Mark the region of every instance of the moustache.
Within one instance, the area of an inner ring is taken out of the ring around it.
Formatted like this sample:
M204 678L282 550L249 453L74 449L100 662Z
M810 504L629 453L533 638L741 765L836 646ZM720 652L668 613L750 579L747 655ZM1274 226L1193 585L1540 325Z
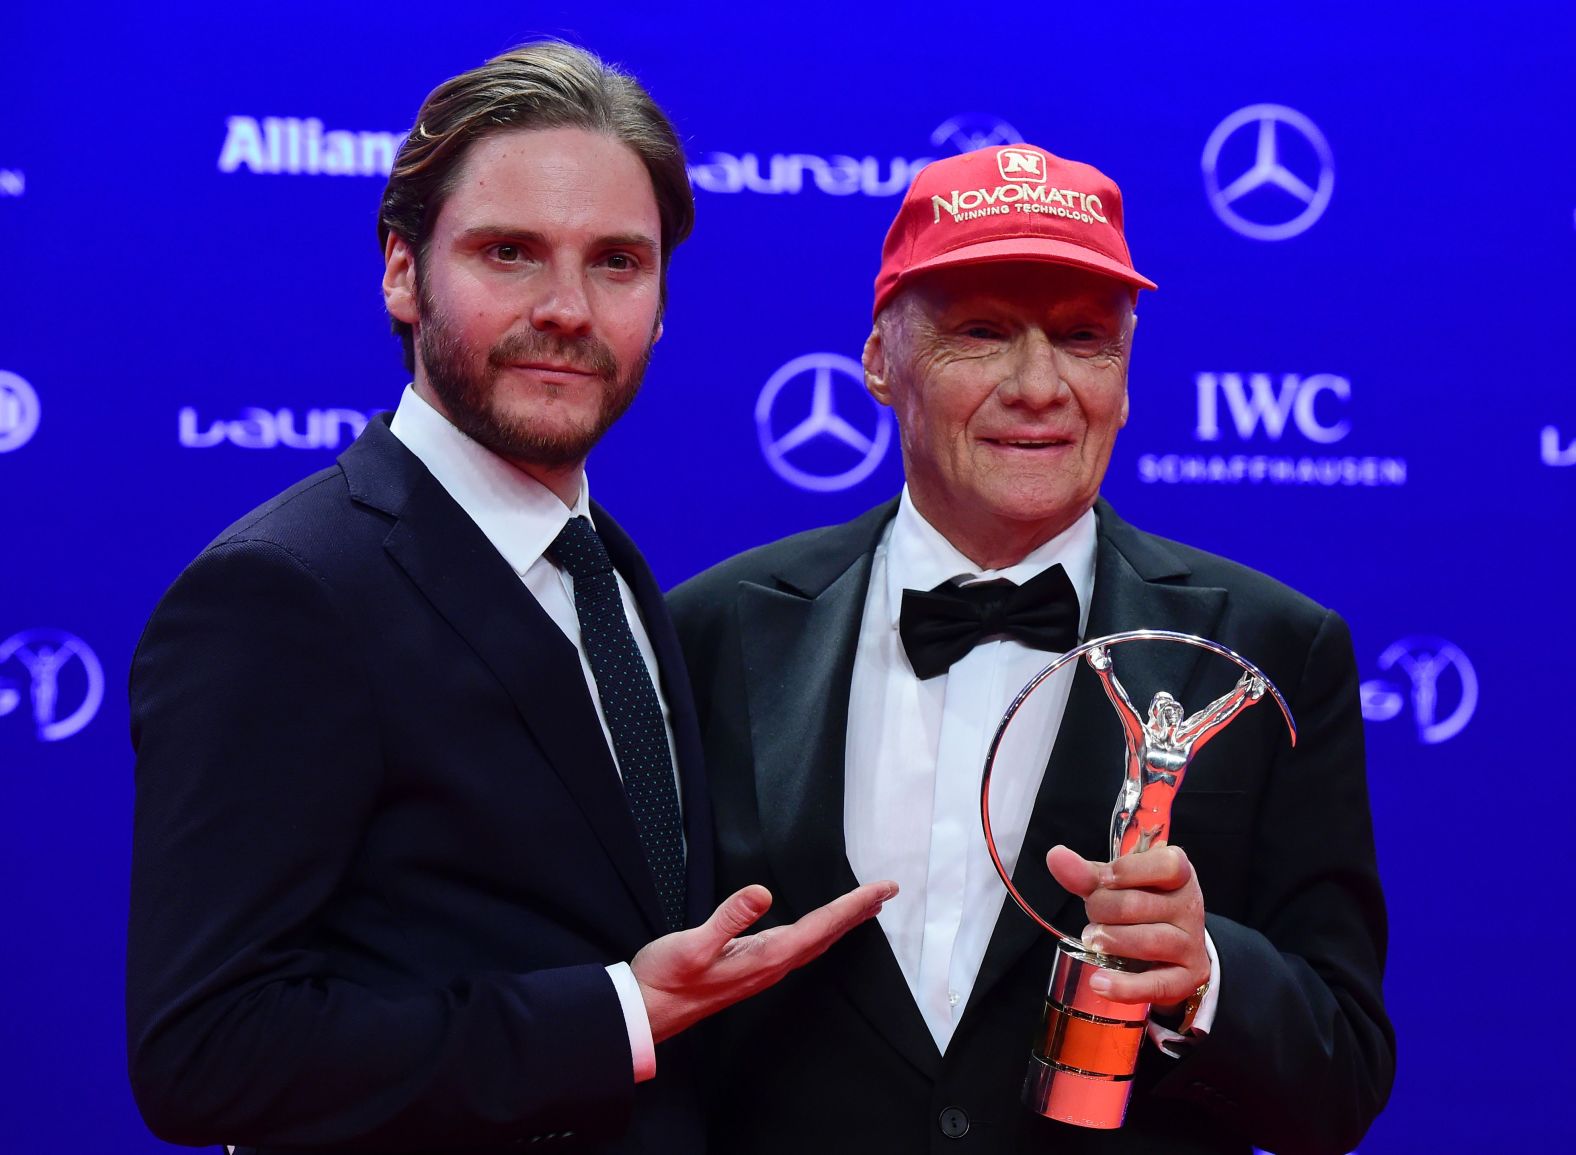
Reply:
M530 330L506 336L488 354L488 364L494 371L522 361L550 361L594 374L608 381L614 380L618 371L617 360L608 346L596 337L570 339L554 334Z

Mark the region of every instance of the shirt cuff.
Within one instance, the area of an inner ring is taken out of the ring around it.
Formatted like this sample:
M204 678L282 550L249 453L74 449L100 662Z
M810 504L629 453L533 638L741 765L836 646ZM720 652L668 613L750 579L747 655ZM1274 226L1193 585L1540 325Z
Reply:
M1185 1035L1159 1025L1151 1020L1148 1025L1148 1036L1162 1052L1173 1058L1180 1058L1191 1045L1195 1036L1209 1033L1215 1017L1219 999L1221 980L1219 956L1206 929L1205 936L1205 945L1210 964L1210 973L1207 990L1194 1017L1189 1033Z
M656 1057L650 1024L638 982L629 964L623 962L610 965L605 968L617 992L628 1035L633 1062L633 1077L637 1084L654 1078L656 1071Z

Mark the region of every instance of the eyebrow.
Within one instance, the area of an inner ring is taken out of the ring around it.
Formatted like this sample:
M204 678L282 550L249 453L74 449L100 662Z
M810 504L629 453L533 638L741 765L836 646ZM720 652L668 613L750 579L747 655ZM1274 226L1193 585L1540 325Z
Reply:
M545 235L535 230L521 229L505 225L481 224L463 230L456 238L462 243L471 243L482 240L516 242L545 246L548 242ZM596 239L595 248L622 248L645 249L654 253L660 251L659 241L645 234L636 232L605 235Z

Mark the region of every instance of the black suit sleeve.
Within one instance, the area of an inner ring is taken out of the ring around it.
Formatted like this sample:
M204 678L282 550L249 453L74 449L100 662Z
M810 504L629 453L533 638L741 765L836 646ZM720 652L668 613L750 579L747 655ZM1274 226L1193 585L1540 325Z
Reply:
M1296 750L1286 749L1269 776L1255 828L1248 907L1242 922L1210 914L1206 922L1220 959L1221 995L1211 1033L1155 1090L1200 1102L1262 1147L1287 1155L1324 1155L1352 1150L1387 1099L1394 1072L1395 1039L1381 1001L1386 925L1370 823L1356 665L1347 628L1335 614L1326 612L1307 655L1300 683L1288 695L1300 730Z
M278 543L235 541L211 548L183 574L158 608L133 659L131 711L137 757L134 850L128 956L128 1043L133 1092L152 1130L171 1141L412 1150L499 1144L552 1130L606 1135L623 1127L634 1095L628 1038L612 983L600 965L571 966L527 973L472 973L438 984L415 979L371 985L336 972L332 960L356 945L324 941L323 927L356 867L358 844L384 797L380 712L365 639L354 637L343 594Z

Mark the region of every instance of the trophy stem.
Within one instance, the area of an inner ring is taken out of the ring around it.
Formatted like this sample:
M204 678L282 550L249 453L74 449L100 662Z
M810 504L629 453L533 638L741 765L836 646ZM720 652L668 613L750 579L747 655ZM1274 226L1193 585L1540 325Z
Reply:
M1113 1002L1089 989L1088 980L1102 970L1123 970L1123 960L1111 959L1065 945L1058 945L1047 996L1042 1027L1034 1044L1023 1092L1026 1104L1037 1113L1059 1121L1091 1128L1110 1129L1119 1128L1125 1116L1150 1005Z

